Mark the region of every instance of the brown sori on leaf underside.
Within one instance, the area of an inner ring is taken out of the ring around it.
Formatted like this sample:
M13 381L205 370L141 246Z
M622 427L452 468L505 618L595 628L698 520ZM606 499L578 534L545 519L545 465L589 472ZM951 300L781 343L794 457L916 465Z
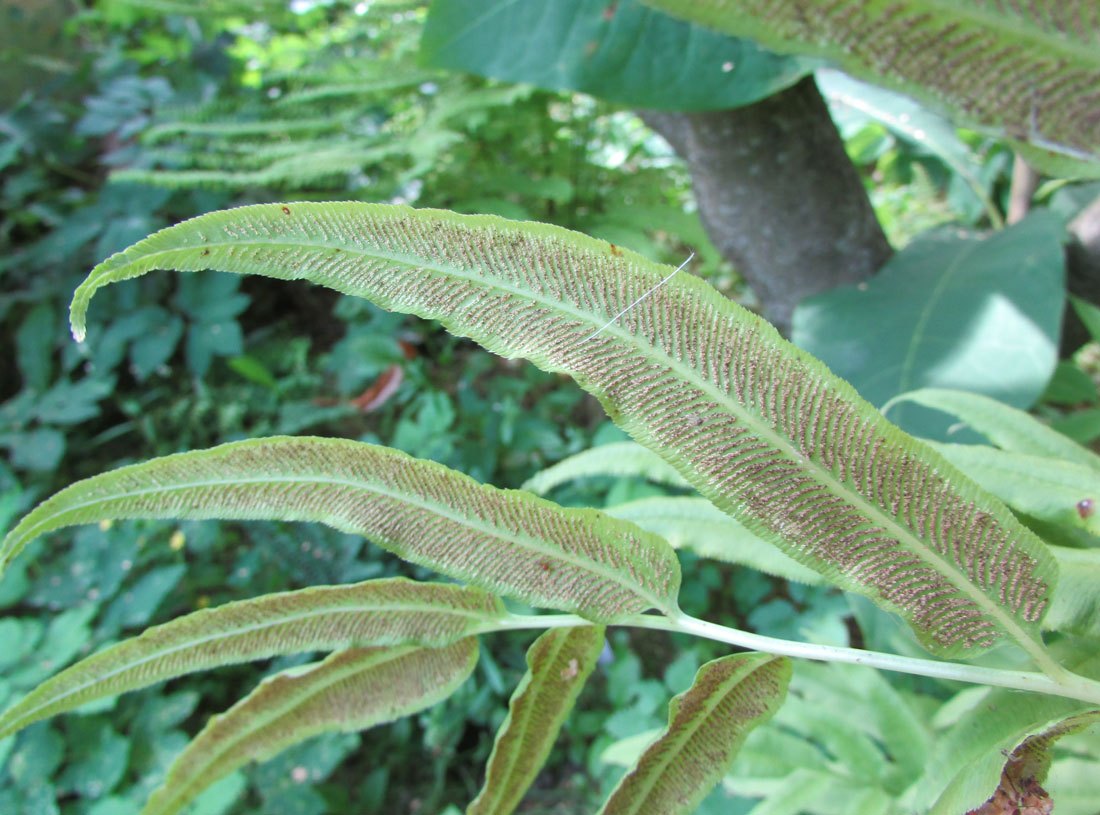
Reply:
M529 358L541 367L569 373L600 398L614 420L671 462L708 498L805 563L907 617L925 644L944 655L974 653L1005 634L1037 643L1039 621L1056 573L1041 543L1005 510L938 456L893 427L821 364L781 339L769 324L738 308L698 279L679 274L594 337L592 333L660 280L667 270L629 252L611 253L607 244L552 227L394 207L347 204L293 204L288 215L270 205L212 214L161 233L100 265L73 301L77 324L95 287L155 268L214 268L286 278L303 278L433 319L505 356Z
M1024 3L959 0L947 4L930 0L859 1L855 0L643 0L673 14L734 34L753 37L780 51L794 50L831 57L853 74L944 104L972 123L998 128L1008 137L1057 148L1068 155L1100 156L1100 6L1093 0L1042 0Z

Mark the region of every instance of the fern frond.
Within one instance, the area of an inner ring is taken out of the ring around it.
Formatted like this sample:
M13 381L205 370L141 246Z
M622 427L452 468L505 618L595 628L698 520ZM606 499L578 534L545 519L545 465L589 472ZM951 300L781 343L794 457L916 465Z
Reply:
M671 270L606 244L553 226L382 205L297 203L258 206L205 215L152 236L99 265L77 291L72 304L73 331L80 338L88 302L98 287L158 268L211 269L313 281L394 309L440 320L447 328L507 357L527 357L546 370L567 372L602 401L613 420L676 467L704 496L802 563L906 618L926 646L942 655L976 654L1007 637L1049 666L1038 628L1057 573L1046 547L1002 506L928 448L898 430L819 362L783 340L771 326L730 302L700 280L681 273L610 325L606 324Z

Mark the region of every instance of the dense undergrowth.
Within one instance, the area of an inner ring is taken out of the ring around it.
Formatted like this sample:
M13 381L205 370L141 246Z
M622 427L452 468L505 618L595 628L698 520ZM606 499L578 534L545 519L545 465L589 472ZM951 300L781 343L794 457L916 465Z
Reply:
M0 122L0 421L0 528L63 485L123 463L247 437L305 432L383 443L507 488L588 447L626 438L572 382L486 353L429 325L300 284L274 286L229 275L149 276L101 294L85 343L70 343L64 321L71 292L93 263L162 227L212 209L277 200L356 200L406 203L557 223L674 264L698 251L693 271L751 305L751 298L706 238L692 209L686 170L634 116L596 100L423 69L414 54L424 11L415 3L268 9L261 23L227 3L219 14L153 13L156 5L107 0L65 19L50 50L22 55L43 69L34 88L6 87ZM60 667L152 623L227 601L291 588L418 572L349 535L307 525L121 522L39 542L0 583L0 703L7 704ZM221 782L200 799L196 814L301 815L348 811L437 812L473 796L531 635L497 636L483 652L474 680L427 713L358 735L326 735ZM132 815L193 731L267 673L309 659L305 656L168 683L32 727L0 744L0 812ZM719 648L657 632L615 632L525 811L585 812L621 771L604 749L663 724L666 703ZM968 133L959 140L973 152L975 181L961 180L949 161L864 117L838 111L838 121L895 244L940 221L988 226L986 200L1003 203L1010 154L1001 144ZM698 576L681 602L740 628L861 644L864 635L843 595L684 555ZM637 478L605 476L557 486L559 504L603 506L679 491ZM1065 363L1045 410L1084 406L1066 426L1086 442L1095 436L1095 390L1081 366ZM905 679L901 691L938 690L932 681ZM1085 196L1066 189L1055 203L1069 210Z

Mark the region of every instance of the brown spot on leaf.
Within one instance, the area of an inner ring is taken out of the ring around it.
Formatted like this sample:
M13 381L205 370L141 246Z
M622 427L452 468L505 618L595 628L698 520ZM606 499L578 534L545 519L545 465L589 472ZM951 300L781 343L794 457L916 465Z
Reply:
M289 215L291 214L290 208L284 205L284 206L280 207L284 214Z
M1083 519L1087 519L1093 515L1095 511L1095 504L1094 500L1090 498L1080 500L1076 505L1076 510L1079 516Z

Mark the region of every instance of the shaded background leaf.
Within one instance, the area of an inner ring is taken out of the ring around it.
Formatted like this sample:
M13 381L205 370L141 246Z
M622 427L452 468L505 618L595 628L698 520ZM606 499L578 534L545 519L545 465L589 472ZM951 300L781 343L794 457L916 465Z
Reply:
M622 104L643 108L689 110L713 110L750 104L794 83L812 67L809 60L772 54L748 39L738 39L678 20L642 5L638 0L554 0L433 0L420 51L430 66L468 72L516 82L526 82L546 88L577 90ZM529 36L537 34L539 47L532 47Z
M1063 224L1051 212L1037 212L1015 226L984 238L952 230L921 237L896 255L874 279L857 287L845 287L807 299L796 309L791 340L825 362L838 375L850 381L869 402L881 406L896 395L920 388L951 388L979 392L1021 409L1031 406L1043 391L1055 367L1064 298ZM891 421L916 436L938 440L948 439L949 420L913 405L899 404L890 412Z

